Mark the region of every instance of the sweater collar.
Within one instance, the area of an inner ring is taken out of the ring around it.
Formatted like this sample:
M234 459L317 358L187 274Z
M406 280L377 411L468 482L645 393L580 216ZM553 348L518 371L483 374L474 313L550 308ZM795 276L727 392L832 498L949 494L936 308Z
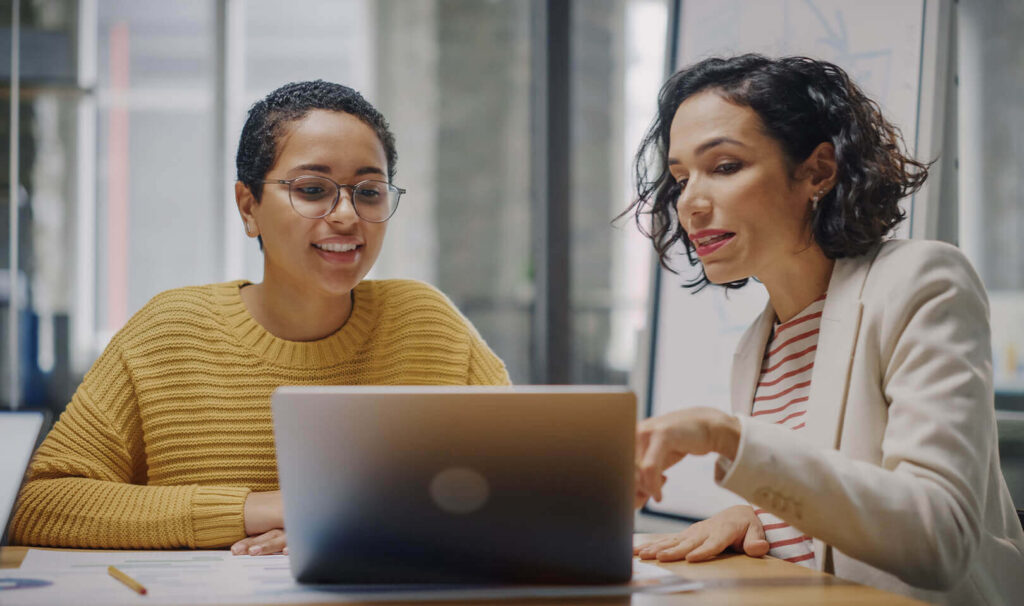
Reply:
M253 318L241 298L240 289L251 282L238 280L215 285L215 299L223 315L227 327L238 339L241 344L272 364L285 367L310 369L331 367L344 360L349 359L362 348L376 324L379 313L378 288L374 281L361 281L353 291L353 310L347 322L334 333L322 339L307 342L291 341L274 336Z

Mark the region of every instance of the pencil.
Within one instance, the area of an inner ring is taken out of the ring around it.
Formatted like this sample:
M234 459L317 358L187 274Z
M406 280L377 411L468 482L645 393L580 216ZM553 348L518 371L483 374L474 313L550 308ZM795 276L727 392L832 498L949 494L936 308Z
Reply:
M147 589L135 580L113 566L108 566L108 574L123 583L141 595L147 594Z

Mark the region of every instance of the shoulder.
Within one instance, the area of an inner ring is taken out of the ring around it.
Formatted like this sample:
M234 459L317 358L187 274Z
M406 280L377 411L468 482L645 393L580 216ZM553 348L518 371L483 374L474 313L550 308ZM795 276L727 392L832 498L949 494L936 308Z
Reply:
M187 326L200 330L209 328L217 323L217 312L226 296L233 289L237 289L241 281L181 287L164 291L154 296L137 312L131 318L119 332L119 337L133 341L150 338L163 327L176 325Z
M374 290L375 299L382 309L395 313L417 313L432 312L461 318L461 315L448 297L434 286L417 280L403 279L364 281L365 286Z
M166 290L157 294L150 299L144 308L180 307L198 304L206 304L215 297L217 292L226 288L237 287L242 281L187 286Z
M365 281L356 288L365 288L370 294L369 300L376 306L378 317L376 327L378 334L404 339L408 342L451 343L455 342L466 345L479 338L475 329L448 297L435 287L416 280L385 280Z
M155 295L124 324L112 337L94 363L87 376L95 374L111 377L110 373L126 364L130 364L149 353L165 351L168 343L172 340L179 346L202 339L208 339L217 332L220 325L215 309L218 293L232 287L237 288L238 282L171 289Z
M949 243L932 240L918 240L897 239L887 241L880 245L875 264L909 266L914 268L935 267L945 267L967 269L973 270L970 263L960 249Z
M962 324L987 323L989 314L987 297L983 283L965 255L956 247L942 242L918 240L896 240L883 243L868 270L861 297L866 318L873 318L894 335L899 334L910 324L923 322L938 324L952 320Z
M944 242L925 240L890 240L881 245L871 264L865 288L897 297L900 293L913 293L920 290L922 295L933 289L953 288L959 290L966 289L984 293L984 287L980 278L967 258L959 248Z

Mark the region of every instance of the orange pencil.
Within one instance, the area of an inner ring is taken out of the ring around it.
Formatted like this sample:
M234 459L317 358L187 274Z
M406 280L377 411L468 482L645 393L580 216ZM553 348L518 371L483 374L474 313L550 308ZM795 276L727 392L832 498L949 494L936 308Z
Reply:
M123 583L133 590L144 596L147 592L146 588L130 577L113 566L108 566L108 574Z

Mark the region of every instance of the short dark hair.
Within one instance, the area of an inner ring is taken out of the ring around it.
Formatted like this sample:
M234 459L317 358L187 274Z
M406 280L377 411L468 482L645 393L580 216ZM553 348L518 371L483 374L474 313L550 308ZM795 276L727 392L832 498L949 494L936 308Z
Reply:
M352 88L322 80L289 83L277 88L251 107L241 133L236 157L237 179L248 187L258 202L261 198L262 186L259 182L264 179L277 157L279 140L286 132L286 126L302 118L312 110L319 109L343 112L360 119L374 130L381 142L386 156L388 181L392 180L396 172L397 154L394 137L387 122L381 113Z
M662 266L674 272L667 258L674 243L683 242L690 265L700 265L691 243L676 216L676 203L680 191L667 169L670 126L680 104L699 92L712 91L734 104L751 108L759 117L767 134L779 143L791 167L805 160L821 142L831 142L835 148L838 175L834 188L818 203L811 216L811 231L815 241L830 259L862 255L879 243L905 216L897 201L919 189L927 177L929 164L907 157L900 130L884 118L877 103L867 97L840 66L806 57L769 58L755 53L733 57L704 59L671 75L660 91L657 114L642 142L635 159L637 198L623 214L633 213L640 229L652 240ZM711 283L702 269L699 276L684 286L700 289ZM740 288L748 282L747 278L722 285L728 288ZM642 217L651 215L651 227L648 232Z

